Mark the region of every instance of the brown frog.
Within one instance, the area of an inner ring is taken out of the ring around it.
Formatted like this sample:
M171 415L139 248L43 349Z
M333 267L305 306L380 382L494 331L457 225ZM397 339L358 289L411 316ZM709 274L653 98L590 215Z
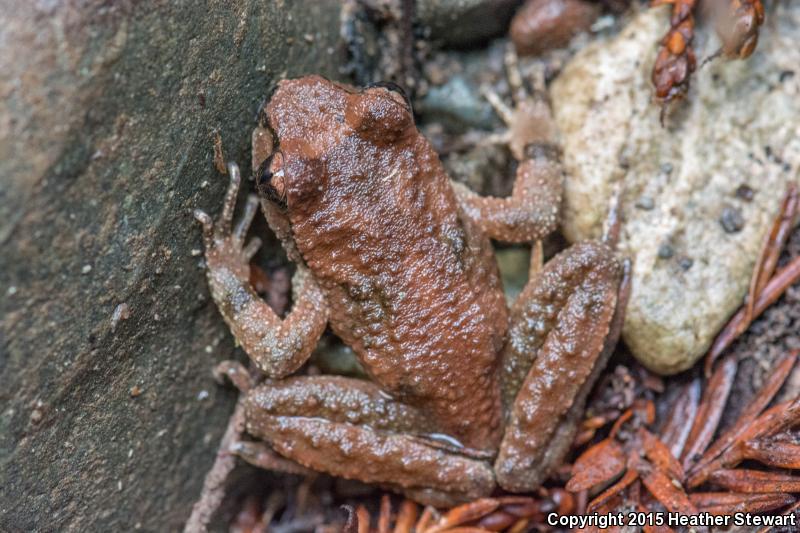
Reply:
M486 199L450 182L434 150L416 128L410 106L402 94L385 85L358 90L314 76L281 82L265 110L266 126L254 136L256 183L265 217L298 269L293 279L294 306L283 320L251 289L248 265L259 244L257 240L245 245L245 235L259 204L251 195L241 221L233 228L233 213L240 179L237 166L229 165L231 180L220 221L214 224L204 212L195 213L203 226L211 294L240 345L269 379L246 393L246 431L268 443L269 448L247 447L250 461L275 465L263 457L272 452L311 469L393 488L423 502L444 505L488 495L499 485L509 491L534 490L559 463L571 443L588 391L617 341L624 303L623 265L604 242L587 242L570 247L536 272L508 311L490 239L531 243L556 228L562 173L555 148L546 142L530 142L520 163L511 197ZM304 364L327 325L356 353L371 381L334 376L289 376ZM274 149L264 149L264 140L274 137Z

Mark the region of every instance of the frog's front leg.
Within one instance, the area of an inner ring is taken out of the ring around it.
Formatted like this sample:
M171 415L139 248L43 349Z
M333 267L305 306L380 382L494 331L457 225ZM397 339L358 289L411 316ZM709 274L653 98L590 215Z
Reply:
M499 485L510 491L534 490L560 464L572 441L589 391L613 350L619 336L629 287L628 264L621 263L608 245L597 242L587 242L574 245L549 261L537 275L529 281L512 308L508 342L504 351L501 370L507 416L506 431L494 466Z
M506 242L530 242L541 239L556 229L559 219L562 189L563 172L556 147L550 144L543 143L529 146L528 157L519 163L511 196L504 198L480 196L462 184L453 182L453 187L464 215L475 223L489 237Z
M294 304L286 319L281 319L251 287L249 262L258 249L260 241L256 238L245 246L244 242L247 231L257 210L258 202L255 196L249 196L242 219L233 227L233 214L241 178L237 164L230 163L228 167L230 182L220 219L215 225L208 214L198 209L194 214L203 227L208 280L212 296L235 338L258 367L270 377L279 378L295 372L309 357L327 324L328 306L323 294L311 275L304 267L299 267L292 280Z
M544 94L543 81L534 96L529 95L524 89L513 49L509 48L506 58L508 75L515 104L513 109L508 108L495 93L487 91L486 97L509 128L505 133L496 137L507 145L518 163L512 194L508 198L482 197L461 184L452 183L464 215L478 225L488 237L507 242L532 242L543 238L557 228L562 195L563 169L556 137L556 129L549 104Z
M448 505L489 495L496 485L487 457L469 457L461 453L454 443L439 442L425 435L435 436L437 432L429 416L414 408L391 398L372 382L336 376L302 376L263 384L250 392L245 402L247 432L262 439L283 456L309 468L341 477L383 485L406 494L419 501L436 505Z

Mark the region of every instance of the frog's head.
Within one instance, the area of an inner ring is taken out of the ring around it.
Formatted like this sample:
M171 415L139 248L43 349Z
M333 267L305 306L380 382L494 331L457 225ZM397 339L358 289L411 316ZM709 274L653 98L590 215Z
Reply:
M297 79L281 81L265 110L266 123L274 138L273 154L261 164L256 177L259 193L289 215L309 216L323 208L324 199L343 195L348 190L364 189L370 178L384 168L394 149L417 137L410 104L400 88L392 84L378 84L360 90L316 76L309 76Z

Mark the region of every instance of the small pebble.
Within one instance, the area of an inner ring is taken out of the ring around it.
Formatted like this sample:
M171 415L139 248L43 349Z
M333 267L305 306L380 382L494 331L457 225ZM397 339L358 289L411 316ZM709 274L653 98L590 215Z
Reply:
M572 37L579 33L588 30L600 14L599 4L581 0L540 0L540 1L524 3L514 16L509 29L509 34L518 54L525 56L533 56L538 55L551 49L560 48L567 45ZM461 3L468 4L465 2L453 2L454 5Z
M30 417L30 421L35 424L39 423L42 419L43 415L42 411L37 408L36 408L31 412Z
M640 209L649 211L655 207L655 202L653 198L647 195L643 195L636 200L635 207Z
M87 274L92 271L92 266L87 264L88 265L84 265L81 270L82 274Z
M130 396L136 398L134 397L138 397L142 392L142 390L137 384L130 389Z
M741 184L736 190L736 197L742 200L749 202L753 200L755 192L750 186L746 184Z
M127 303L120 303L115 309L112 315L111 322L111 326L113 332L121 320L127 320L130 316L130 309Z
M10 286L7 291L7 295L12 296L17 293L17 289L18 290L16 286Z
M209 396L209 394L207 390L201 390L198 394L196 399L201 401L207 399Z
M726 206L723 210L719 220L725 232L730 234L739 232L744 226L745 222L742 214L740 210L730 206Z
M671 258L674 254L674 250L670 244L664 243L659 246L657 254L659 258L663 259L667 259Z
M679 261L679 265L684 271L688 270L692 267L693 263L693 259L686 257L682 257Z

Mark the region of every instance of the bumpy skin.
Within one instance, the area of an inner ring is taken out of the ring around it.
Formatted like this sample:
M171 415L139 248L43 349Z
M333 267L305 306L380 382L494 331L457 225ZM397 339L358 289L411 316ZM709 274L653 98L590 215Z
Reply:
M325 80L307 78L282 83L266 109L270 125L279 140L280 158L273 158L271 172L284 172L287 212L295 245L324 292L330 307L330 325L335 334L355 350L372 379L395 397L416 406L424 406L446 433L472 448L496 448L501 436L499 387L494 367L505 336L508 317L490 242L470 222L459 218L455 195L432 147L417 131L404 101L382 87L363 94L349 92Z
M609 248L595 243L572 248L549 263L527 286L509 318L489 235L520 241L546 234L556 223L556 209L546 199L560 198L560 170L550 151L536 151L521 164L513 196L504 200L454 192L434 150L416 129L404 97L383 87L359 91L312 76L281 82L266 110L266 128L253 138L264 139L267 129L274 131L275 151L265 162L256 161L258 187L267 220L299 267L293 312L282 322L258 302L243 273L250 257L242 251L243 232L230 230L230 198L216 229L205 215L198 215L205 226L211 292L243 348L273 378L304 359L327 319L333 331L355 351L373 382L330 376L299 377L267 382L249 392L246 401L247 428L282 455L312 469L391 487L427 503L444 505L488 495L499 484L513 490L532 490L561 458L604 350L615 339L608 339L622 270ZM259 313L268 326L258 331ZM520 455L534 453L534 462ZM495 468L490 462L500 451Z
M307 359L324 331L329 313L322 293L313 278L304 267L299 268L293 279L293 287L297 304L283 321L272 310L266 302L260 299L251 285L249 262L257 247L244 247L244 240L247 229L255 213L257 203L253 197L249 199L244 216L236 228L232 228L233 209L240 180L238 167L230 166L231 183L220 223L213 227L207 214L199 212L195 215L203 225L209 284L212 296L233 334L261 370L271 377L283 377L297 370Z
M598 373L604 366L616 343L627 298L627 282L620 288L621 270L612 250L603 243L588 242L578 244L550 260L536 279L528 283L512 308L509 340L503 355L501 377L504 388L504 402L509 412L509 420L494 469L499 483L508 490L522 491L539 485L553 468L557 467L570 446L589 391Z
M462 217L471 221L488 237L508 242L531 242L542 239L554 229L558 220L558 209L561 199L561 183L563 172L556 150L549 145L536 145L530 157L519 162L515 183L510 197L506 198L483 197L471 191L464 184L454 183L452 185L459 199Z

